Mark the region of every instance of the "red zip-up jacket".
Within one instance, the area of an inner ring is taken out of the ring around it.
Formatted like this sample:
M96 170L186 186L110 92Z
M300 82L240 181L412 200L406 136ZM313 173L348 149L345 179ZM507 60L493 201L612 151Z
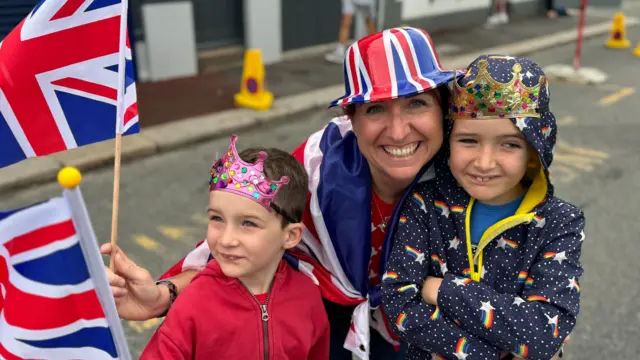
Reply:
M299 360L303 359L324 360L329 359L329 324L318 287L305 275L295 270L283 260L278 267L271 289L266 298L266 310L264 314L258 301L241 283L238 279L225 276L216 260L211 260L207 265L180 294L168 313L162 325L158 328L141 356L140 360L213 359L256 360L260 359L279 360Z

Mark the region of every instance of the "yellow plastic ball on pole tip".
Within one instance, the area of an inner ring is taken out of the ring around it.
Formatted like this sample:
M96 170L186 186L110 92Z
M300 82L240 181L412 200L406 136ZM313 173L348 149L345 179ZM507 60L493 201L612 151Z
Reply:
M82 176L78 169L74 167L65 167L59 171L58 176L58 181L61 186L68 189L72 189L76 187L80 184Z

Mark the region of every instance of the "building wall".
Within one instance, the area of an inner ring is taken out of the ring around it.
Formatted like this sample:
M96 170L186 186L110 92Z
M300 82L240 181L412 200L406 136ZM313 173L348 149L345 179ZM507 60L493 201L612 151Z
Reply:
M0 8L0 41L14 29L31 11L39 2L41 0L0 0L1 3Z

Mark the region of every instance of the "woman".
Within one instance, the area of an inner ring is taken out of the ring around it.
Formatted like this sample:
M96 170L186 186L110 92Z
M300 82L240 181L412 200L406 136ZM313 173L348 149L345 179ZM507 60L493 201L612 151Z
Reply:
M425 31L413 28L396 28L370 35L353 44L346 52L344 67L346 94L330 105L343 107L346 116L334 119L322 130L314 134L293 153L304 165L310 177L308 209L303 220L307 228L300 248L288 258L292 263L319 282L331 325L331 359L351 359L352 353L363 359L403 359L399 339L393 334L380 309L380 278L384 271L391 245L387 239L397 221L396 204L402 203L407 188L416 181L423 181L432 176L428 164L439 150L443 140L443 108L447 103L449 93L447 85L454 77L454 72L443 70L430 38ZM205 241L163 276L157 285L148 272L132 263L119 249L115 254L116 275L107 269L120 316L125 319L140 320L161 316L169 307L172 301L209 259L209 251ZM101 250L107 255L111 248L106 244Z

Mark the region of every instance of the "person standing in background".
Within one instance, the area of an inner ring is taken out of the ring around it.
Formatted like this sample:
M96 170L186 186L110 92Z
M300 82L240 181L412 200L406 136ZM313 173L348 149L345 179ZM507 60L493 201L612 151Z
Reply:
M509 18L507 9L508 5L508 0L495 0L495 11L487 18L486 25L487 27L491 27L503 24L507 24L509 22Z
M346 43L351 34L351 27L353 20L353 16L356 10L365 17L368 34L376 33L375 14L375 5L374 0L342 0L342 14L340 23L338 44L335 50L325 55L326 60L333 63L342 64L344 60L344 56L346 48Z

